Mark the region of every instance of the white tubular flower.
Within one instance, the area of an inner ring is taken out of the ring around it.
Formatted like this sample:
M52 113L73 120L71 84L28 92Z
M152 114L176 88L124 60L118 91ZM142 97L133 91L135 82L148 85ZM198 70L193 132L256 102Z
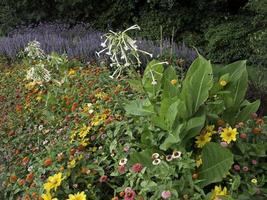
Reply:
M139 29L141 28L137 25L134 25L121 32L117 32L117 33L110 30L107 34L106 34L102 36L106 39L101 43L101 47L105 48L96 53L99 58L100 54L104 53L109 56L111 62L110 66L113 67L115 66L117 68L111 76L113 79L113 77L117 77L118 78L125 69L125 68L132 67L138 67L142 64L139 58L139 53L145 54L150 56L151 58L153 55L145 51L141 50L139 50L135 40L130 37L127 35L127 31Z

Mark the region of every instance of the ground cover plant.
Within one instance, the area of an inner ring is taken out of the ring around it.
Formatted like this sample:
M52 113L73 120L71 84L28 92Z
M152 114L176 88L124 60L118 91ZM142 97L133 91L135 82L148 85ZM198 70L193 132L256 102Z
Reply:
M38 41L32 41L22 54L25 62L1 70L0 83L1 118L0 125L1 148L0 177L1 182L0 191L0 199L42 199L46 200L65 199L73 200L98 199L128 200L145 199L217 200L222 199L267 199L266 184L266 119L255 114L260 104L258 100L251 102L245 99L248 82L248 76L245 61L238 61L219 68L199 54L186 73L182 73L172 61L153 60L148 63L142 75L138 73L129 73L123 68L119 76L110 78L115 69L107 67L99 67L97 63L84 64L75 59L59 54L43 51ZM135 69L132 62L128 69ZM108 49L112 43L106 44ZM112 50L110 57L115 54ZM122 55L120 51L116 55Z

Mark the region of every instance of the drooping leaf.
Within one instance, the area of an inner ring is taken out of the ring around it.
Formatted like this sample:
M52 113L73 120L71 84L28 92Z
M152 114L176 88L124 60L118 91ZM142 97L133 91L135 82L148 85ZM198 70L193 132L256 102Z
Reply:
M212 183L215 183L220 181L226 176L230 169L233 163L233 154L227 149L220 146L219 144L211 142L205 145L202 152L202 158L203 164L201 168L199 173L200 175L200 179L204 181L199 184L203 187L208 185Z

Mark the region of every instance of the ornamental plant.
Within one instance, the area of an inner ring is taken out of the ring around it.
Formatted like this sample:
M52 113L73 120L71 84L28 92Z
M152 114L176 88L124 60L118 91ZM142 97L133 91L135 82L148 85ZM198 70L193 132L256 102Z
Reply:
M134 67L135 68L140 67L141 63L139 55L139 53L148 54L151 58L153 55L145 51L138 49L138 47L136 43L136 40L133 40L127 33L128 31L133 30L140 29L139 25L134 25L130 27L123 31L117 32L117 33L110 30L109 33L108 33L103 36L105 39L103 43L100 44L103 48L100 52L96 52L98 56L102 53L106 53L109 57L111 61L110 67L115 69L113 73L110 77L112 78L116 77L117 78L120 76L123 71L129 69L130 67Z
M245 94L247 87L247 74L245 61L239 61L218 69L214 70L210 62L200 55L191 65L183 81L179 80L173 67L171 66L163 66L163 64L155 60L149 63L140 82L138 87L143 89L144 93L144 98L135 100L129 103L125 106L126 112L130 115L149 118L152 124L160 129L160 133L151 133L162 151L166 151L178 149L185 151L193 149L192 142L196 136L198 147L204 147L201 153L201 156L204 163L198 171L201 181L199 185L203 187L213 183L221 181L228 172L233 163L233 155L229 150L222 147L218 144L218 140L230 144L228 143L236 141L238 131L230 126L233 126L238 122L247 120L251 113L255 112L259 106L259 100L251 103L244 99ZM206 125L215 124L220 120L227 126L219 128L215 131Z

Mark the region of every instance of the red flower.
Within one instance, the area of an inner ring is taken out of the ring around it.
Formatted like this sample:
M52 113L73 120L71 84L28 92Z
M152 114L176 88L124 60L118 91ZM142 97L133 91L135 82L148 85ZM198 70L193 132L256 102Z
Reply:
M78 106L78 104L79 103L75 102L72 104L71 111L74 112Z
M104 175L100 177L99 182L102 183L107 182L108 178L106 175Z
M120 174L124 174L126 172L126 168L125 165L122 165L118 167L118 171Z
M143 167L141 163L135 163L132 167L132 171L136 173L140 173L143 168Z

